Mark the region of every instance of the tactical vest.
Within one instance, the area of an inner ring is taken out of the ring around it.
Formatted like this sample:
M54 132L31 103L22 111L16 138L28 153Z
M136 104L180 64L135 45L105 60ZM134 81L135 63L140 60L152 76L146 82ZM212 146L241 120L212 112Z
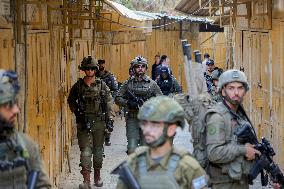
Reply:
M167 167L167 171L147 171L146 152L142 153L137 157L138 159L138 163L139 183L141 187L141 188L154 189L178 189L180 188L175 178L174 174L180 160L183 156L189 154L184 152L182 153L178 153L180 152L173 151L169 159Z
M17 134L16 140L13 139L9 140L9 139L2 142L0 142L0 189L26 189L27 187L28 165L27 161L29 157L29 154L25 146L25 142L20 134Z
M136 96L141 98L145 101L152 97L152 96L156 96L154 92L152 87L153 87L154 82L151 80L150 80L148 76L145 77L147 77L146 81L144 78L142 81L135 81L135 77L131 78L128 85L128 90L131 90L134 94Z
M171 78L167 79L169 80L164 80L160 78L159 79L157 82L157 83L161 90L164 95L168 95L173 92L172 86L173 82Z
M101 117L103 117L106 112L103 112L102 105L102 101L105 96L106 96L106 92L103 87L102 85L102 81L97 79L96 81L89 86L85 86L83 79L79 79L79 100L83 107L82 108L85 115L85 119L94 121L95 120Z
M209 165L208 169L208 173L210 176L210 181L213 183L220 183L227 182L238 181L242 182L243 176L244 175L248 175L250 169L252 164L253 164L253 161L247 161L244 156L240 156L231 162L224 164L215 164L210 162ZM226 105L220 105L221 103L211 109L206 113L208 114L213 113L217 113L221 115L224 119L226 125L228 125L225 129L225 142L228 143L238 143L236 136L234 135L234 131L241 128L246 123L250 124L248 120L247 120L242 116L238 116L237 118L233 117L229 111L225 106Z

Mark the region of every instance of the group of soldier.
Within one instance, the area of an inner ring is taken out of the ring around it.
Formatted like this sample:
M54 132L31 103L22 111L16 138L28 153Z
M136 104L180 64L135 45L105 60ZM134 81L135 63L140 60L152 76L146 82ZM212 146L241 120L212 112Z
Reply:
M101 174L104 152L104 145L111 146L110 137L114 124L114 114L112 108L114 103L122 107L125 115L128 159L112 172L120 174L117 188L188 188L197 189L210 187L214 189L248 189L250 181L248 175L250 169L256 158L261 152L255 149L252 143L240 143L233 132L247 126L252 130L254 130L252 125L242 106L242 101L249 88L247 78L243 72L236 70L228 70L215 78L211 80L213 86L217 87L213 90L218 102L207 111L204 116L204 133L205 140L203 152L207 163L201 165L196 154L191 155L188 151L173 146L173 139L178 127L184 128L187 119L185 109L166 92L162 91L163 83L159 88L159 83L172 77L169 67L162 63L158 65L159 71L154 81L146 74L148 67L148 62L143 56L137 56L130 62L129 77L118 89L118 84L114 75L105 69L105 61L88 56L83 59L79 68L86 74L72 86L68 99L69 108L76 116L78 142L80 150L80 164L83 181L78 188L91 188L90 175L93 167L94 175L94 184L97 188L103 186ZM14 175L29 175L38 174L38 180L35 188L51 188L50 184L42 166L37 146L25 135L18 133L14 127L15 118L19 110L16 99L19 89L16 74L12 72L0 70L0 182L0 188L26 188L29 178ZM211 68L213 60L207 59L208 73L213 78L215 69ZM180 89L174 93L181 93ZM162 56L166 61L168 57ZM219 83L215 82L219 77ZM280 188L278 184L274 188Z
M173 76L167 63L161 63L157 65L158 72L155 76L155 81L147 76L148 62L143 56L137 56L130 63L129 78L121 84L118 92L109 90L115 79L109 79L104 82L100 79L96 78L105 66L97 65L95 58L87 57L82 61L80 69L84 71L86 76L78 81L72 88L68 100L71 109L77 116L82 114L85 119L77 119L78 125L78 137L81 154L80 164L84 180L79 188L91 188L90 176L92 163L91 158L93 153L94 183L97 187L103 186L100 174L103 157L103 138L107 138L104 131L110 132L107 125L112 116L111 104L114 102L123 108L125 113L128 161L115 168L114 172L120 175L117 188L191 188L195 189L206 188L210 185L214 189L232 188L241 189L247 189L249 185L248 171L259 153L252 144L247 143L243 144L238 142L233 132L247 124L253 130L252 125L242 106L243 99L249 87L245 74L237 70L229 70L220 75L219 70L217 76L214 76L214 60L208 59L206 64L207 69L204 75L206 79L209 75L215 90L209 91L213 100L218 102L208 110L204 117L206 143L204 144L206 153L206 165L199 165L197 154L190 155L187 151L172 146L177 127L184 127L186 115L183 107L173 98L162 92L159 86L159 79L165 79L164 75ZM168 61L166 55L160 58ZM219 96L216 100L212 94ZM81 102L85 108L81 110ZM112 99L110 93L114 94ZM100 106L106 104L105 108Z

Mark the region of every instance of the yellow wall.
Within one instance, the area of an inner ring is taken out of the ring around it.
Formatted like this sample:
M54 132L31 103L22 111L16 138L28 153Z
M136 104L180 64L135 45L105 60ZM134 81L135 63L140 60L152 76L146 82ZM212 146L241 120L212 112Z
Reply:
M273 22L272 29L266 32L258 31L242 31L238 30L236 33L235 43L236 69L243 67L250 83L251 89L246 98L246 107L250 115L259 138L264 136L271 141L276 153L275 160L281 164L282 168L284 167L284 152L283 148L284 144L284 77L284 63L283 59L284 53L284 20L278 20L274 19Z
M14 51L16 47L21 49L20 45L12 45L12 36L9 30L1 30L0 42L6 44L4 48L0 48L0 54L1 58L0 65L1 68L16 70L20 76L21 90L19 103L21 110L18 126L20 131L25 130L39 145L40 152L45 164L45 166L52 182L56 182L60 173L66 169L67 153L71 144L71 115L67 106L66 97L67 91L71 83L69 79L70 71L67 56L63 55L62 34L62 30L56 30L51 34L49 30L38 32L30 30L27 36L27 72L25 72L23 66L15 66L15 60L24 61L24 53L14 56ZM24 77L27 80L25 89ZM24 120L26 120L26 127L24 127ZM26 108L24 103L26 99ZM24 112L25 108L27 113Z

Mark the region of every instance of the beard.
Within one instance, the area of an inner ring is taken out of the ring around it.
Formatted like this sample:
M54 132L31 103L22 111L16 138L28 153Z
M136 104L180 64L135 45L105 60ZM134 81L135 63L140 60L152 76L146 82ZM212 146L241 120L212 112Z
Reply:
M145 72L141 71L139 71L135 73L136 76L141 77L145 75Z
M2 132L3 133L4 130L12 130L14 127L14 123L12 122L10 122L4 119L2 115L0 115L0 136Z
M226 91L225 93L225 97L224 98L230 103L234 105L238 105L242 104L243 100L243 97L235 96L234 95L231 99L228 95Z

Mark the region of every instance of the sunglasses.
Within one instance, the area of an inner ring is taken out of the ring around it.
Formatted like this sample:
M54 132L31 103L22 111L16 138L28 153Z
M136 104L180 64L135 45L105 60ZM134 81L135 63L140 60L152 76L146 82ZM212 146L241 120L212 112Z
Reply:
M83 69L86 71L91 70L93 71L96 70L96 67L87 67Z

